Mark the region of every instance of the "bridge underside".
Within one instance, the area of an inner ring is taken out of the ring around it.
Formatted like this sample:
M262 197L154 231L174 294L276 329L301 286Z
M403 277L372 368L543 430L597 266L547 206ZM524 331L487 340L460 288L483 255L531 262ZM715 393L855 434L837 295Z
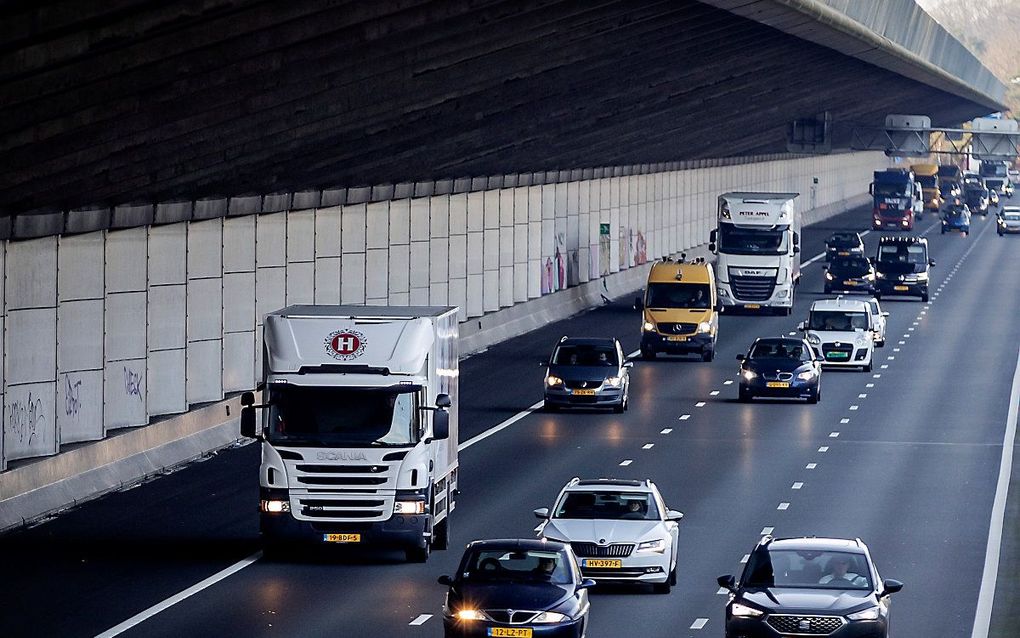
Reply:
M267 2L216 0L171 3L97 0L78 3L19 2L0 10L5 45L0 56L0 198L6 214L45 209L413 181L585 167L639 164L784 151L787 122L828 110L836 121L878 126L890 112L928 113L935 125L952 125L995 109L990 105L937 88L701 2L566 1L416 2Z

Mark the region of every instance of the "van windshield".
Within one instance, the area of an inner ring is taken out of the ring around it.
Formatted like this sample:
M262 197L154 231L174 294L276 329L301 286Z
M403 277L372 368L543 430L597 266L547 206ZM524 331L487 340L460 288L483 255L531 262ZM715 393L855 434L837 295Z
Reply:
M917 178L923 188L935 188L937 185L937 177L933 175L918 175Z
M811 311L808 326L810 330L825 331L842 331L847 332L855 330L868 328L868 314L864 312L834 311Z
M650 308L678 308L707 309L711 307L709 284L678 283L649 283L647 291L646 306Z
M270 443L334 447L357 446L406 446L416 442L418 434L418 411L417 386L380 389L326 387L286 385L271 385L269 393L265 432Z

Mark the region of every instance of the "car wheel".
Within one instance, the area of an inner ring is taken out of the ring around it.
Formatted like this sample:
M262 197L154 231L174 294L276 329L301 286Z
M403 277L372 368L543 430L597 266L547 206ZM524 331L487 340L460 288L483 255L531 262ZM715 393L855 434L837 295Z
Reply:
M613 412L619 414L624 412L625 408L624 400L623 402L622 399L619 405L617 405L613 406Z
M709 362L713 361L714 357L714 349L706 349L701 353L701 358L703 362Z
M642 348L640 353L643 359L648 360L654 360L656 357L656 353L654 350Z
M559 406L546 401L543 406L545 411L553 413L559 411Z
M820 399L820 389L816 388L814 392L809 395L808 399L808 403L813 404L817 404Z
M653 583L653 591L658 594L669 594L672 587L668 579L665 583Z
M880 347L878 348L884 347L886 341L882 340L875 343L876 347Z
M790 316L792 313L793 308L792 307L786 307L783 312L784 316Z
M925 303L929 302L929 295L926 291L921 297L921 301Z
M417 547L407 548L405 552L406 561L413 563L426 563L430 554L430 544L426 542L425 547L421 548Z
M738 400L741 402L749 402L753 399L753 394L747 389L740 387L738 393Z
M945 234L947 229L943 228L942 227L941 234Z
M866 372L871 372L873 369L873 363L869 361L869 363L865 366L863 366L863 371Z

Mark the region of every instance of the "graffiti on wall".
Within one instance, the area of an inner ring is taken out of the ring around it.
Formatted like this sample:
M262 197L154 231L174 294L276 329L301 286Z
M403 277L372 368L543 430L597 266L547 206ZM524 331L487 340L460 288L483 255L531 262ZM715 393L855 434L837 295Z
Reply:
M32 392L29 392L26 399L12 401L8 406L7 423L10 434L20 443L30 446L35 443L37 438L43 436L41 431L47 420L44 412L42 399L34 396Z
M123 365L124 387L125 394L129 396L136 396L139 401L143 401L142 388L142 375Z
M77 420L82 410L82 398L81 400L83 380L79 378L74 381L69 374L65 376L65 393L64 391L65 414L73 419Z

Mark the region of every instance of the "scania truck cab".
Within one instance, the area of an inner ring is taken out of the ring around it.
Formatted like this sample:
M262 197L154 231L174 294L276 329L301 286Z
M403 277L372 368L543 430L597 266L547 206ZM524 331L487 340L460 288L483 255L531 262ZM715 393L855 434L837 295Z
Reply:
M264 542L270 549L291 541L305 541L322 545L385 546L403 549L409 561L426 561L431 549L446 549L449 542L450 518L457 492L458 456L458 325L456 308L331 306L294 305L269 314L264 321L262 405L255 406L253 393L242 395L241 434L261 440L260 495L260 527ZM256 408L261 409L261 429L256 426Z
M920 200L923 196L920 187L911 171L904 169L891 169L882 171L874 171L873 180L869 190L873 197L873 208L872 227L877 230L884 229L912 230L916 213L919 209Z
M730 192L718 197L718 226L710 235L710 250L717 255L715 267L718 296L723 309L773 310L788 315L792 312L795 288L800 276L800 219L793 203L798 193Z

